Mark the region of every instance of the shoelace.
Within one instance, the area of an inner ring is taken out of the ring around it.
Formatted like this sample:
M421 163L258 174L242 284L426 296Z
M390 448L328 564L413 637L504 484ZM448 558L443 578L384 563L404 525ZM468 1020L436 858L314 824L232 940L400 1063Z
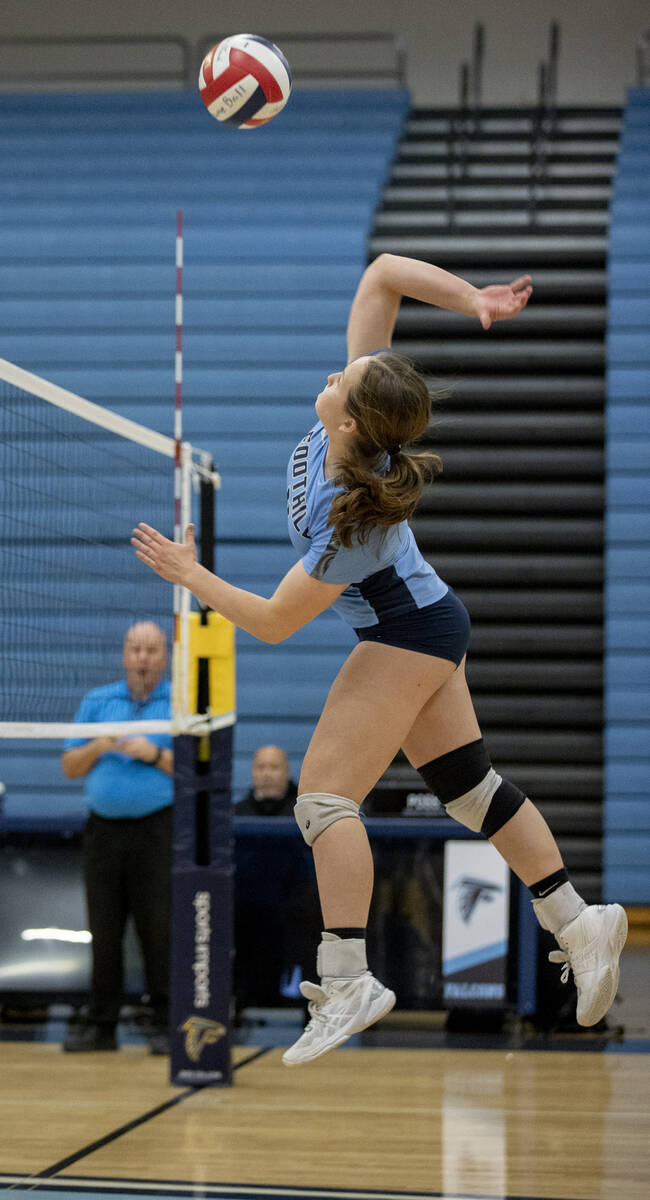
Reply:
M567 956L567 952L562 950L558 950L549 952L549 961L555 963L562 963L563 967L560 978L562 984L568 983L571 964Z
M320 1006L316 1001L311 1001L308 1005L308 1011L310 1015L310 1019L303 1033L311 1033L315 1031L319 1023L323 1026L326 1022L326 1019L323 1014L318 1011Z
M327 992L319 985L307 982L301 985L301 990L306 999L310 997L308 1005L308 1011L310 1018L303 1032L303 1036L314 1033L318 1025L327 1025L328 1017L320 1011L322 1005L327 1001L328 997Z
M332 1023L334 1018L344 1015L341 1011L337 1011L326 1014L320 1011L321 1006L318 1002L313 1001L308 1004L308 1011L310 1015L310 1019L304 1030L304 1034L312 1034L316 1032L318 1028L325 1029Z
M310 1020L306 1026L304 1032L306 1034L314 1032L318 1026L326 1026L331 1022L333 1018L341 1015L341 1008L337 1007L328 1014L321 1011L323 1005L329 1000L334 999L325 990L316 985L307 985L312 988L314 992L318 991L320 994L309 1001L308 1006L308 1011L310 1016Z

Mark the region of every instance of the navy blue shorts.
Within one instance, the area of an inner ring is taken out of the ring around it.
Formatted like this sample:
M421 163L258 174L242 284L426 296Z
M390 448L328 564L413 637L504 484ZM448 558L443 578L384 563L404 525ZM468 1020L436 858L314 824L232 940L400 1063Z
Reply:
M469 613L450 587L447 593L437 602L392 620L385 620L371 626L355 629L359 641L373 641L446 659L459 665L467 650L470 632Z

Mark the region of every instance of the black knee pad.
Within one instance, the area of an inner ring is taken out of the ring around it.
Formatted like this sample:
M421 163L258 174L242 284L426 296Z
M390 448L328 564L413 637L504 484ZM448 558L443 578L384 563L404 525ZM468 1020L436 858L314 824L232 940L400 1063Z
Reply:
M515 785L499 776L494 770L482 738L435 759L419 768L419 772L427 785L447 808L448 814L465 826L490 838L512 818L525 801L525 797Z
M490 758L482 737L437 758L417 769L429 788L444 805L465 794L477 785L484 778L491 768Z
M525 796L513 783L506 779L503 779L492 797L488 811L481 827L481 831L488 839L497 833L516 813L526 800Z

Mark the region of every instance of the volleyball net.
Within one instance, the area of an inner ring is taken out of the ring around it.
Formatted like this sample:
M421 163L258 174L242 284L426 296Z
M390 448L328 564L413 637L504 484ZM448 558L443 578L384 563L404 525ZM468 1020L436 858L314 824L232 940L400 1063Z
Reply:
M126 419L0 358L0 738L15 739L13 757L21 779L28 777L35 739L87 738L169 732L174 736L174 834L172 892L171 1078L177 1084L227 1084L231 1082L230 1028L232 941L232 852L230 791L234 713L234 629L217 613L193 610L189 592L164 581L137 559L129 538L140 520L179 540L187 523L194 521L202 563L212 570L214 539L214 489L220 483L207 453ZM154 621L173 643L171 719L81 723L73 720L81 701L90 690L124 678L122 655L126 631L142 621ZM12 753L7 739L1 755L6 764Z
M131 529L142 519L173 539L175 531L174 475L175 441L0 359L0 639L0 738L58 738L126 732L114 724L96 723L88 732L72 722L81 697L89 690L121 677L123 640L129 626L147 619L159 625L174 648L172 678L173 708L171 722L129 722L129 732L185 731L196 722L196 706L189 700L191 596L183 588L176 589L142 566L130 544ZM201 485L212 491L219 482L208 455L184 442L180 456L181 494L181 529L192 519L199 529Z

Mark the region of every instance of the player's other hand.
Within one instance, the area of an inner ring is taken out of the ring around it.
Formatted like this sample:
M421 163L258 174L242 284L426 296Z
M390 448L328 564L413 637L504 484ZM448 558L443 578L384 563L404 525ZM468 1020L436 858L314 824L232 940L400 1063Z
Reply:
M474 296L474 313L479 319L484 330L489 329L493 321L508 319L517 315L525 306L532 293L531 276L525 275L518 278L508 285L491 285L477 291Z
M184 584L188 574L197 561L197 556L194 535L194 524L186 526L183 544L172 542L155 529L142 522L133 531L131 543L135 548L137 557L164 579L175 584Z

